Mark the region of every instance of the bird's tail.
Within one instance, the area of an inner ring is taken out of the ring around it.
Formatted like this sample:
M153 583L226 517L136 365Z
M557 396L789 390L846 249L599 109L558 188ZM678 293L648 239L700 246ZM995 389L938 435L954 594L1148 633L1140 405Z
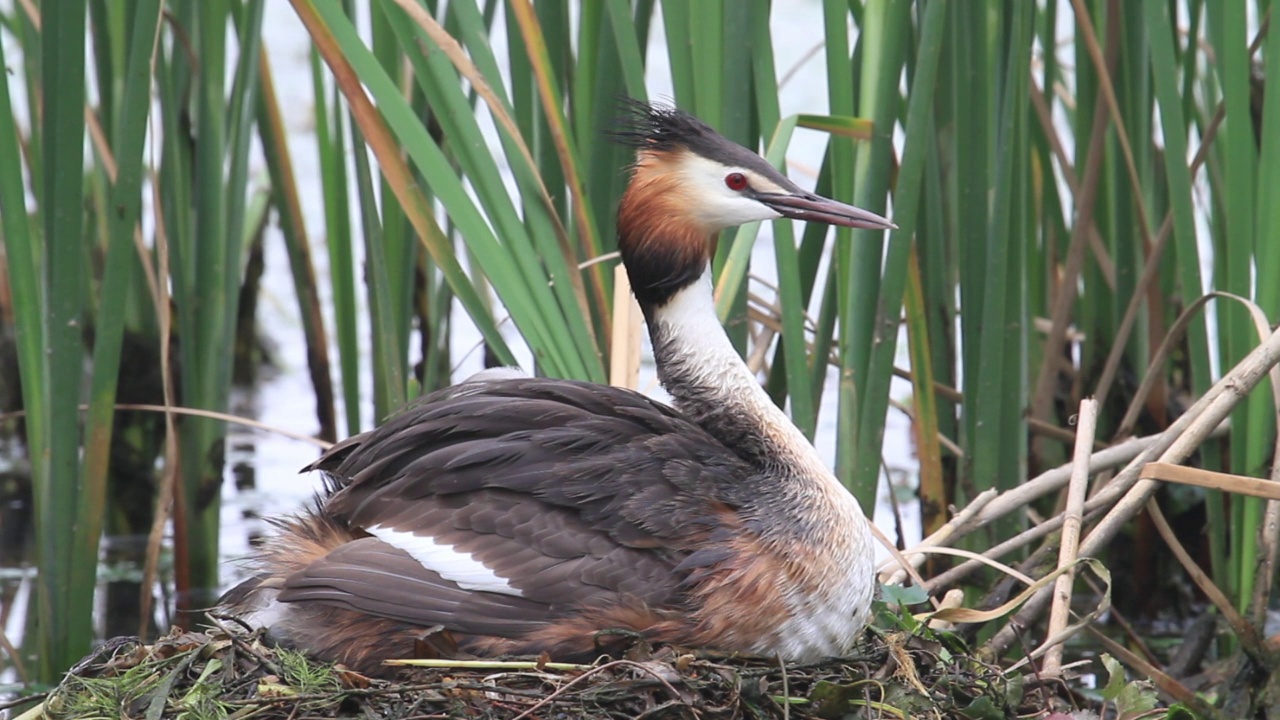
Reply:
M351 608L314 601L281 603L277 598L287 578L346 543L365 537L361 531L350 529L318 507L301 514L272 521L277 531L246 561L254 574L225 593L218 603L220 612L239 618L250 626L263 628L269 641L306 651L319 659L345 664L349 668L368 675L388 675L394 672L381 663L387 657L417 657L425 654L422 639L424 629L359 612Z
M279 610L276 596L286 578L323 557L333 550L358 537L352 531L317 506L301 514L269 520L275 529L271 537L261 544L244 563L252 572L251 576L226 592L218 602L219 609L252 625L271 628Z

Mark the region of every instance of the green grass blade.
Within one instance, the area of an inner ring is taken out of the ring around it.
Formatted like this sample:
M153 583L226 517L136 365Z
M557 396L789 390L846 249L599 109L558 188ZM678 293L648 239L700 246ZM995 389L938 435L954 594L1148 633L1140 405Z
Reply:
M26 418L25 429L33 489L50 487L50 454L49 435L52 424L47 403L50 374L46 360L44 316L47 303L42 280L43 252L34 224L39 218L29 213L23 177L24 161L19 142L19 122L11 101L8 72L0 72L0 230L3 234L7 278L13 313L15 351ZM52 632L31 631L27 637L27 644L35 649L39 662L34 679L48 683L56 683L61 669L55 663ZM37 585L36 604L28 613L27 629L35 631L37 619L50 629L53 608L43 601L43 582ZM36 514L38 527L43 527L44 521L40 519L46 503L37 499L33 509ZM33 166L31 173L33 187L39 187L40 175ZM4 32L0 32L0 57L9 57L4 46Z
M349 22L326 3L312 5L321 16L364 83L378 100L379 108L389 125L403 142L410 158L432 185L433 190L449 210L451 220L456 224L528 342L540 367L554 376L572 376L574 364L582 359L577 354L562 351L569 346L561 323L559 331L545 311L556 306L545 283L531 286L526 271L512 255L511 250L500 243L450 167L447 160L402 99L397 88L373 61ZM524 230L507 219L505 226L522 235ZM451 283L461 299L468 290Z
M930 319L925 304L918 246L913 246L910 251L907 289L904 300L909 353L912 371L912 432L919 463L921 520L923 535L927 536L944 525L948 518L944 510L946 495L944 483L939 421L940 411L935 385L934 363L929 329ZM927 47L926 31L921 45Z
M195 116L199 134L194 147L192 196L195 224L185 229L183 240L176 244L175 259L182 258L181 272L190 280L184 292L175 293L175 301L184 309L175 328L182 352L182 398L189 406L216 411L224 409L221 365L229 352L230 318L226 308L235 295L228 295L239 266L229 266L230 246L239 247L240 234L228 224L228 188L224 171L227 156L227 103L225 81L228 4L223 0L212 0L192 7L193 35L199 62L189 79L195 83ZM180 588L187 603L204 604L198 593L216 588L219 572L217 552L219 494L214 490L222 484L224 423L204 418L192 418L181 437L182 485L181 519L177 521L183 545L187 586Z
M549 231L546 215L537 214L522 219L505 187L492 154L482 136L466 97L460 91L457 73L442 52L425 53L409 52L409 58L415 65L415 76L431 103L440 110L438 117L464 174L471 182L485 214L494 226L492 232L478 215L480 209L466 201L465 211L478 214L468 218L451 209L451 217L463 230L464 237L483 236L487 244L491 239L500 248L502 270L496 274L489 270L496 264L490 261L485 269L498 289L519 282L524 295L537 311L534 315L544 334L546 345L534 351L556 376L584 377L586 371L581 354L563 351L572 347L566 325L552 320L562 314L542 272L533 237L535 231L524 223L529 219L538 230ZM421 42L435 44L423 34L415 37L406 25L411 23L406 19L397 25L403 48L411 49ZM428 182L439 184L453 180L444 176L442 171L424 172ZM545 259L563 266L563 256ZM559 288L570 289L573 283L563 282ZM515 309L508 307L516 318Z
M1261 144L1256 187L1260 191L1255 237L1257 241L1255 258L1258 278L1280 278L1280 202L1264 201L1261 194L1268 189L1280 188L1280 92L1273 91L1264 96L1259 129ZM1275 432L1276 410L1272 404L1261 399L1270 396L1268 385L1258 388L1252 396L1260 401L1249 404L1245 427L1251 430L1250 439ZM1259 281L1256 287L1256 301L1274 322L1280 315L1280 283ZM1274 32L1274 24L1266 39L1264 76L1275 78L1280 77L1280 32ZM1265 601L1262 607L1254 607L1254 613L1265 613ZM1243 601L1250 596L1243 592L1239 597Z
M854 276L857 251L850 243L851 231L845 228L837 228L834 269L838 302L840 372L837 393L837 447L851 447L858 437L856 424L858 397L856 389L853 314L850 310L854 302L851 292L874 292L874 288L860 288L849 280ZM854 99L855 87L853 66L850 59L848 24L849 4L838 0L824 0L825 56L828 80L828 98L831 115L856 116ZM830 196L838 200L852 202L855 154L852 140L832 136L828 149L831 177ZM852 491L855 468L850 451L836 452L835 475Z
M87 271L82 244L84 187L85 1L72 0L59 6L60 21L47 24L41 37L42 85L45 89L42 130L44 173L39 192L44 227L45 253L44 286L47 290L44 338L48 372L44 398L28 398L26 404L44 403L48 410L48 473L34 489L38 557L42 570L37 581L41 639L40 676L49 679L87 652L92 636L92 587L76 587L72 583L84 574L84 563L96 568L97 558L76 555L81 546L74 532L68 532L64 519L77 513L80 489L80 397L84 352L82 329Z
M682 108L693 109L696 95L694 67L695 63L690 33L693 5L685 0L662 0L661 4L664 27L667 38L667 48L675 103ZM709 118L702 118L714 127ZM716 5L720 3L707 3L703 6Z
M963 387L965 391L964 437L971 437L975 431L976 413L970 412L975 406L980 364L979 351L982 346L982 307L987 246L989 194L991 189L990 168L991 85L987 71L987 5L980 3L948 3L949 54L945 64L950 70L948 103L953 110L950 166L948 193L949 216L947 225L955 234L954 244L958 249L960 306ZM966 455L963 476L972 479L972 454ZM956 502L964 502L969 498L957 493Z
M1147 23L1150 29L1150 44L1156 100L1159 107L1166 157L1172 159L1187 158L1187 124L1182 111L1181 99L1173 70L1176 66L1173 46L1174 28L1165 6L1157 2L1145 3ZM1197 297L1203 288L1197 244L1191 176L1186 162L1171 161L1164 163L1174 221L1173 230L1179 282L1186 297ZM1199 397L1210 385L1207 330L1202 316L1198 316L1188 327L1187 333L1191 371L1191 390Z
M634 98L642 98L646 96L643 73L644 67L643 50L635 31L634 21L627 0L606 0L605 11L620 60L620 68L627 94Z
M19 143L19 127L10 96L9 73L0 73L0 228L3 232L8 283L13 301L16 352L23 398L43 399L48 383L47 367L44 361L44 300L41 282L41 249L32 227L32 216L28 213L23 175L24 162ZM36 485L48 483L47 449L49 421L46 404L41 401L25 402L27 415L26 430L33 480ZM0 57L4 57L4 33L0 32Z
M586 372L584 376L603 383L605 376L599 345L591 329L592 308L607 308L603 268L597 265L588 270L589 287L585 287L577 263L602 253L597 222L583 187L580 155L570 142L571 137L562 107L560 86L553 71L550 48L539 24L525 1L513 3L540 96L548 133L560 161L559 174L567 186L579 241L574 247L533 162L513 128L499 122L507 158L526 198L536 198L542 202L526 199L524 219L535 248L546 264L554 290ZM605 313L597 316L603 333L607 336L610 321ZM487 48L487 43L472 42L474 55L480 47ZM495 62L490 77L501 80Z
M992 483L1003 491L1019 481L1019 444L1007 442L1009 437L1024 437L1026 432L1011 436L1010 422L1019 423L1026 371L1022 364L1023 331L1021 285L1024 227L1018 216L1026 200L1021 191L1025 186L1028 100L1027 91L1033 12L1031 4L1018 4L1009 24L1006 73L1002 81L997 141L996 192L992 205L987 261L983 274L987 289L982 306L981 327L1000 331L987 331L978 354L981 370L974 393L976 429L969 447L974 457L973 476L978 483ZM1016 517L1007 520L1006 532L1023 521Z
M76 525L79 557L92 559L77 563L72 587L85 588L95 585L99 544L107 498L107 471L110 464L118 379L126 314L119 310L127 305L136 261L134 238L141 212L141 191L144 172L143 155L147 116L150 109L151 56L154 44L144 40L155 38L161 14L159 0L141 0L136 4L131 36L137 40L129 45L120 112L112 144L117 172L111 187L107 214L108 242L96 313L89 406L85 426L83 476Z
M385 75L378 69L369 69L369 55L360 51L362 44L350 29L350 22L341 17L334 18L327 3L317 5L306 0L294 0L294 6L320 52L333 71L340 87L362 125L364 134L378 158L382 172L394 176L391 183L424 245L444 274L449 284L500 362L515 365L515 359L498 330L491 314L476 289L459 264L450 245L435 223L431 208L417 187L391 139L389 130L364 94L354 69L344 53L349 50L361 61L364 75L373 78L387 100L383 108L394 119L401 137L412 137L416 140L408 145L411 153L420 156L414 160L424 164L426 175L433 168L451 178L448 164L428 138L423 138L424 130L399 96L394 86L387 88ZM451 200L463 213L469 204L460 186L445 184ZM343 28L342 47L333 31L335 27ZM520 310L531 306L512 302L508 305ZM474 215L468 215L471 225L479 221ZM533 328L525 330L527 338Z
M1208 27L1218 61L1213 64L1222 93L1226 119L1218 133L1216 148L1221 154L1221 196L1224 212L1215 237L1215 288L1249 298L1252 288L1255 211L1254 204L1257 158L1250 95L1251 64L1249 60L1245 2L1208 3ZM1264 474L1274 436L1270 422L1251 427L1247 420L1272 404L1266 394L1252 394L1232 415L1233 441L1230 445L1232 471L1242 474ZM1232 585L1239 609L1243 610L1252 594L1257 557L1255 541L1264 505L1258 500L1246 499L1232 505ZM1229 367L1240 361L1258 342L1247 313L1233 303L1217 303L1222 365Z
M882 275L872 328L867 374L865 378L856 454L859 469L857 477L866 502L874 502L884 430L909 264L911 240L916 230L922 193L925 154L934 140L929 131L946 15L945 4L932 1L925 11L909 94L904 151L894 196L895 220L900 229L892 231L882 270L873 266L871 270ZM904 5L890 8L882 31L868 31L906 40L909 9ZM897 98L896 82L885 82L879 102L892 106L875 116L881 137L888 136L894 115L893 105ZM905 54L903 47L885 49L880 55L888 65L878 73L882 82L899 76L901 66L892 62L895 54L900 63ZM870 180L887 186L887 176ZM925 390L932 392L931 383Z
M870 355L883 280L879 269L885 243L881 231L854 231L840 282L846 286L840 337L843 379L851 380L859 395L855 398L852 387L841 394L840 423L850 433L850 442L840 444L837 456L838 475L866 507L874 505L880 472L879 442L884 422L884 411L868 411L878 401L870 397ZM858 114L873 120L875 133L870 143L859 146L853 170L858 184L853 199L856 205L875 211L884 210L893 162L892 132L900 109L899 81L905 60L910 12L909 4L898 0L889 0L866 5L859 42L862 60L858 86ZM902 285L899 279L896 296L890 302L896 327L901 301ZM905 277L905 253L899 259L899 278ZM887 376L883 384L887 394Z
M409 377L408 352L411 329L412 298L414 290L417 247L404 211L384 177L377 177L380 203L367 206L380 211L382 262L386 267L377 275L386 281L385 311L388 316L387 323L378 334L385 346L375 346L375 357L395 367L393 376L381 377L375 373L374 384L404 382ZM402 87L406 81L395 25L403 21L401 17L389 13L387 3L375 3L368 5L369 23L372 33L371 50L386 74ZM399 385L379 392L395 403L384 412L393 412L409 394L408 385ZM425 121L429 110L415 111L419 118ZM414 100L411 93L407 99L412 107Z
M404 404L407 390L404 369L405 359L399 352L400 344L398 338L400 333L393 308L393 297L388 266L388 252L384 237L383 215L379 214L374 192L374 178L368 157L363 153L357 153L355 159L356 186L360 204L367 276L366 289L370 325L373 379L374 422L380 422ZM363 148L366 143L358 123L353 120L351 127L352 147Z
M313 85L313 95L316 99L316 131L322 193L324 198L326 247L329 261L329 277L346 424L347 435L358 434L360 427L359 349L357 334L357 313L355 283L356 272L351 237L351 229L344 120L336 90L331 102L325 89L323 67L318 53L313 47L310 56Z
M1273 92L1264 96L1260 129L1261 146L1256 188L1280 188L1280 92ZM1280 202L1260 201L1257 206L1256 238L1257 242L1257 272L1259 278L1280 278ZM1280 282L1259 282L1257 288L1256 301L1275 320L1280 313ZM1266 39L1264 77L1280 78L1280 32L1269 32Z

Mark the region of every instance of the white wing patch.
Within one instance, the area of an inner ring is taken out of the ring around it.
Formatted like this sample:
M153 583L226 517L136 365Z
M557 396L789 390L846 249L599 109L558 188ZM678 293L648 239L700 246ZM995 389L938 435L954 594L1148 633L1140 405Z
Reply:
M519 597L523 596L521 591L511 585L507 579L499 576L491 569L469 554L456 550L453 546L437 543L433 538L379 526L372 526L364 529L382 541L406 552L427 569L467 590L485 591Z

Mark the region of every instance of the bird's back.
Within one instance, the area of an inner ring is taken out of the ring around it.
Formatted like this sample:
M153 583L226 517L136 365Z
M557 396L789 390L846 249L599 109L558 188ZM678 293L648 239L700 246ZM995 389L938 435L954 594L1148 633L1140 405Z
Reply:
M673 409L628 390L580 382L523 378L461 384L414 403L376 429L335 446L311 467L327 472L333 488L312 513L285 521L284 535L296 541L263 548L256 576L227 595L233 611L256 613L280 638L308 648L319 645L316 612L333 628L352 611L409 632L440 626L466 649L524 652L551 650L572 654L593 653L597 642L585 628L617 627L661 636L656 629L697 616L690 595L733 555L743 533L744 508L751 505L752 466ZM296 545L298 537L313 540L303 548Z

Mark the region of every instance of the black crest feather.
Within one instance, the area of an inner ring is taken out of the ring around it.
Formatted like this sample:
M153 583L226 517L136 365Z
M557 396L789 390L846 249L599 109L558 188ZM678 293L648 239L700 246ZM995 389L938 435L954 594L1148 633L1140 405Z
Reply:
M623 113L615 122L609 134L614 140L642 151L672 152L679 150L686 150L728 166L749 168L785 187L790 183L754 151L725 138L700 119L669 104L650 102L624 97L618 99Z
M622 113L608 133L611 138L622 144L640 149L668 151L684 147L695 147L720 138L712 128L694 116L670 105L662 103L654 103L627 97L619 97L619 103Z

